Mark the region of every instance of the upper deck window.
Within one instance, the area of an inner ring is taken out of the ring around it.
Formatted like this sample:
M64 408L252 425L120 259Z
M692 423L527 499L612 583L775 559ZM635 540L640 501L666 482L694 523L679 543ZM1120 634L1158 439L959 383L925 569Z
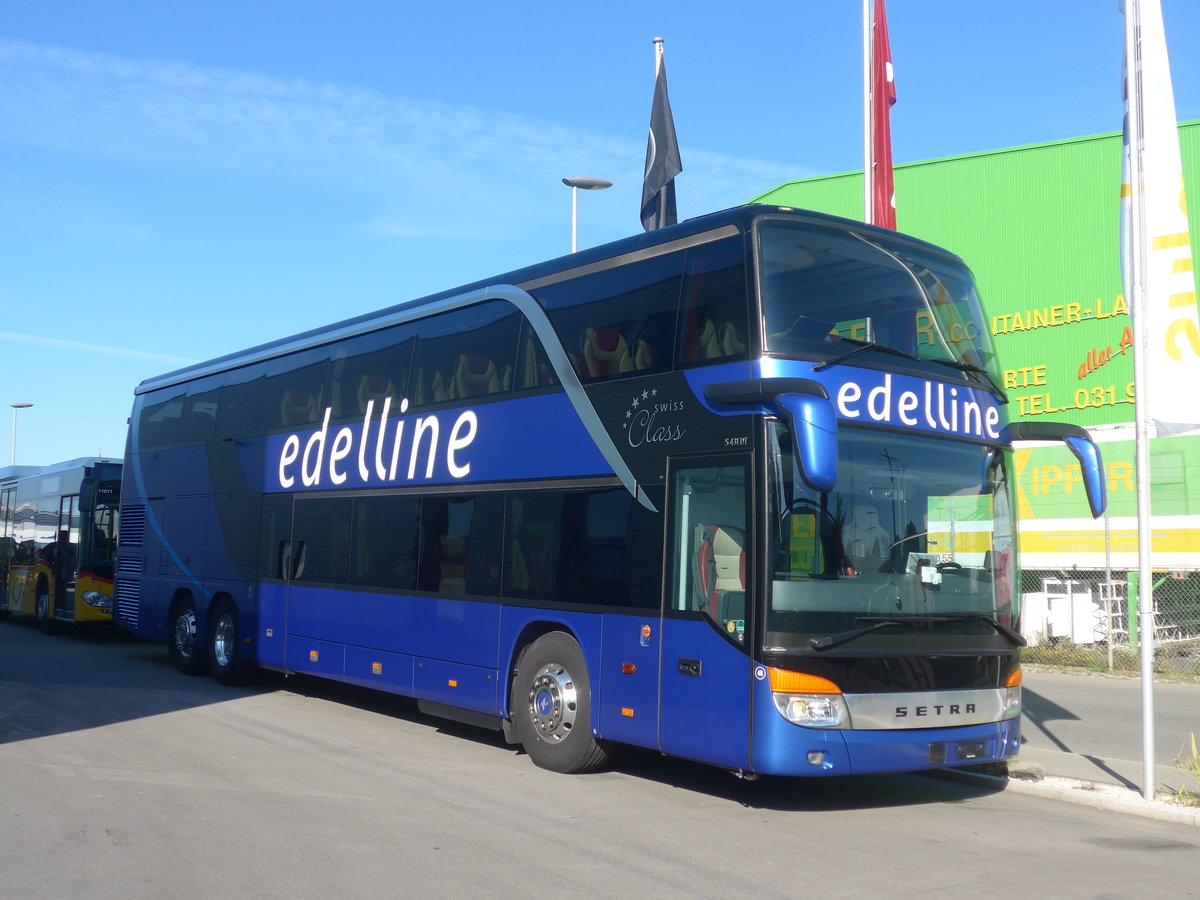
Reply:
M970 271L956 259L927 247L781 219L764 219L759 226L759 270L767 352L816 360L834 359L863 342L877 343L900 353L886 356L888 366L902 365L901 355L918 360L951 360L991 370L995 360L989 333ZM855 364L871 365L871 354L859 354Z

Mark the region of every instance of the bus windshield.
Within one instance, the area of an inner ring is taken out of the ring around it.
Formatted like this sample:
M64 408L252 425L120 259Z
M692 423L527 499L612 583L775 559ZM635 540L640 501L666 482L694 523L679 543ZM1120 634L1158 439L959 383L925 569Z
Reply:
M842 230L836 231L806 223L768 217L759 221L759 270L767 352L829 362L866 343L892 351L885 360L890 368L904 363L900 358L956 363L967 371L992 369L995 359L986 322L970 271L955 258L902 242L888 242Z
M784 424L776 423L770 451L773 474L772 580L768 622L768 646L776 648L810 647L810 640L879 622L909 618L926 624L937 621L940 633L986 632L993 622L1016 629L1012 510L1002 453L983 446L915 438L890 432L842 429L837 488L825 494L805 486L792 454L791 437Z

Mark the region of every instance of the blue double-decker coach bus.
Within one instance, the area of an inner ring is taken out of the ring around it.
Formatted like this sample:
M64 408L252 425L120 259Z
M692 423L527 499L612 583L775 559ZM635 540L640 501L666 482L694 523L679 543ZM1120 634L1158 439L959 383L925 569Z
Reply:
M148 379L135 390L123 490L114 618L129 631L164 642L180 670L240 684L261 668L333 678L413 697L428 712L499 729L545 768L574 773L604 765L615 745L636 745L750 774L833 775L987 763L1016 754L1021 706L1020 633L1010 452L1015 439L1065 440L1080 460L1094 515L1103 509L1103 480L1096 446L1075 426L1009 423L998 369L970 272L956 256L914 239L847 220L779 207L750 206L714 214Z

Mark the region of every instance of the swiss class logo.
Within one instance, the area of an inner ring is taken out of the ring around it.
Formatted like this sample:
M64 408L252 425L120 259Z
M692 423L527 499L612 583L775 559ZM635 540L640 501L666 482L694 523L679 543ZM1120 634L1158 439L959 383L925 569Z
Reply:
M635 448L648 444L679 441L687 430L677 421L671 421L673 413L682 413L686 408L683 400L658 400L658 388L649 388L635 394L624 414L622 424L629 447Z

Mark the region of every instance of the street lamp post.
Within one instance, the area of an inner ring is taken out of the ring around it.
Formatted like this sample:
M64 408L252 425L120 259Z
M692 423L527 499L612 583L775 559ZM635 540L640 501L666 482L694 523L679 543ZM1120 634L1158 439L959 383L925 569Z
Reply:
M604 179L580 176L564 177L561 181L572 189L572 234L571 249L572 253L577 252L578 209L578 193L579 189L594 191L602 190L611 187L612 183Z
M16 466L17 436L17 414L18 410L32 407L33 403L13 403L9 405L13 408L12 421L12 465Z

